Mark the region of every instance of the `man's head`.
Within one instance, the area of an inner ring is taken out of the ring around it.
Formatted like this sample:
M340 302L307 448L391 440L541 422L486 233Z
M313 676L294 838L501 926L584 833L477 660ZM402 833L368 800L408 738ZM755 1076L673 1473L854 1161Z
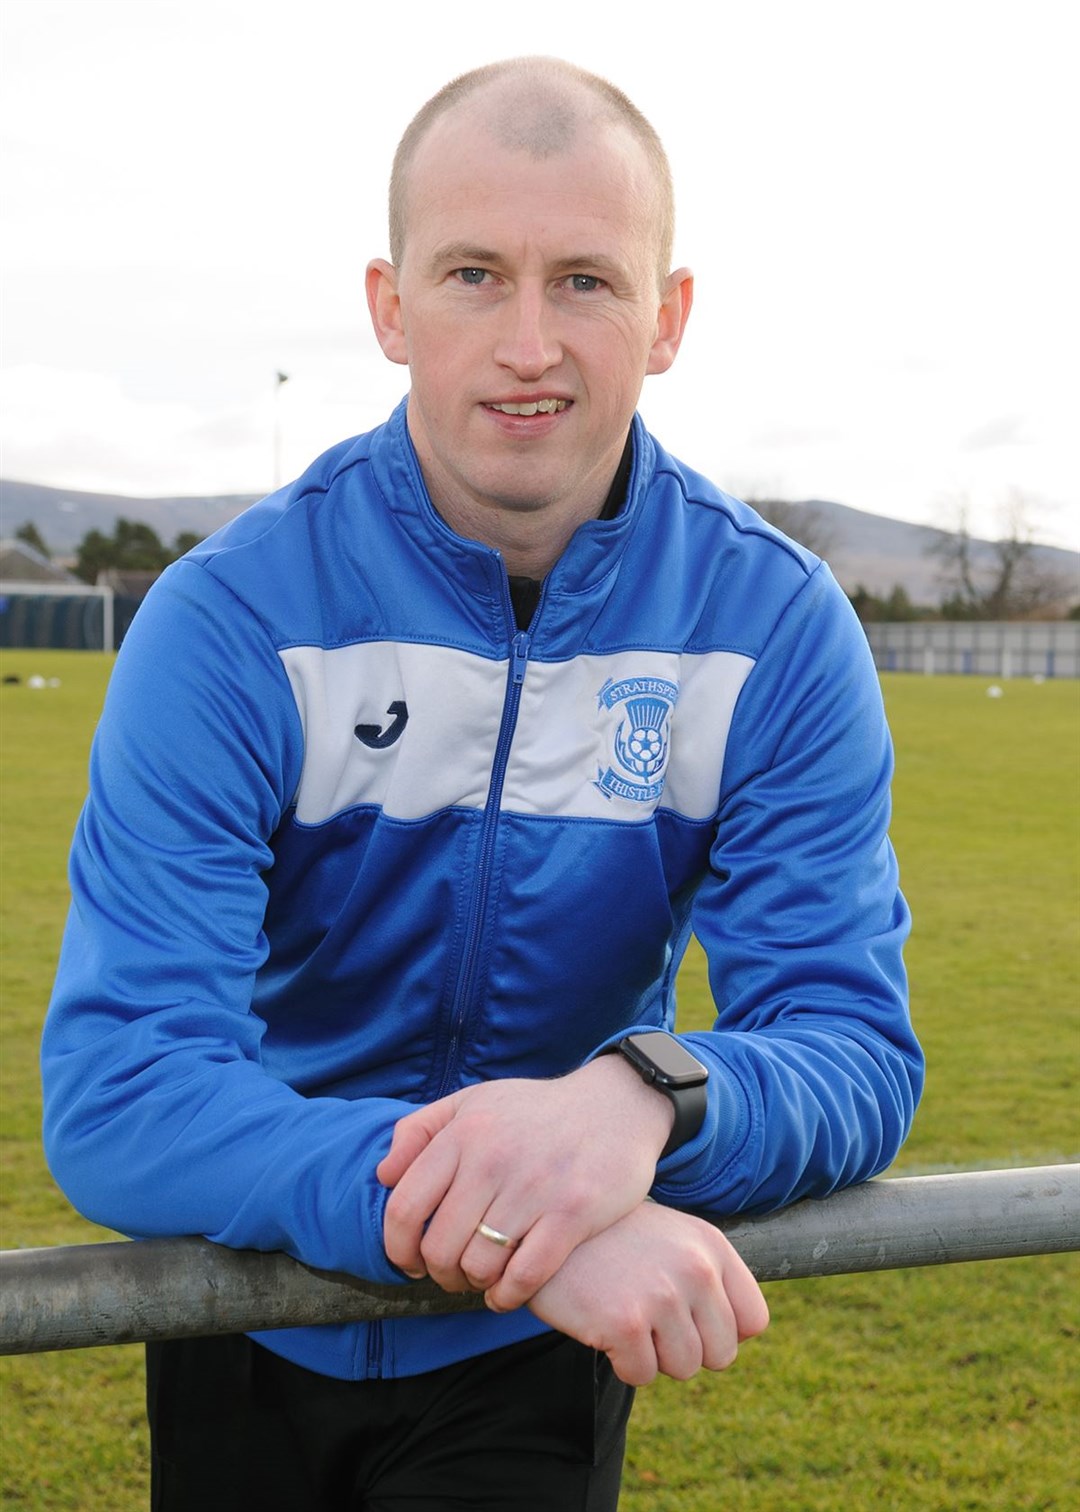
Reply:
M481 105L486 94L488 127L504 147L520 149L540 159L566 152L580 132L588 133L603 125L623 127L636 139L651 170L655 198L651 206L642 206L642 214L652 220L656 241L658 278L663 282L671 267L674 232L674 195L670 167L663 144L651 124L623 92L605 79L554 57L522 57L493 63L461 75L444 86L419 111L404 132L394 158L389 191L389 234L391 261L400 268L405 252L410 171L419 145L439 118L471 98Z
M386 356L410 367L409 429L432 499L453 529L498 547L510 562L521 542L543 542L552 561L577 525L599 511L619 461L645 375L666 371L678 349L691 301L692 282L686 270L660 276L669 254L670 182L657 168L659 143L574 68L541 58L494 66L435 98L406 134L395 168L396 251L394 264L376 259L367 270L367 292L375 330Z

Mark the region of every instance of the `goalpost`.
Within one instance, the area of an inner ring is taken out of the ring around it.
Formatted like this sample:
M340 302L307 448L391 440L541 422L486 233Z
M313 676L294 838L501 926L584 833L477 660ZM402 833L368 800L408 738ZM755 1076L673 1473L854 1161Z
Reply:
M115 650L115 595L112 587L67 583L37 583L24 580L0 581L0 646L7 648L35 648Z

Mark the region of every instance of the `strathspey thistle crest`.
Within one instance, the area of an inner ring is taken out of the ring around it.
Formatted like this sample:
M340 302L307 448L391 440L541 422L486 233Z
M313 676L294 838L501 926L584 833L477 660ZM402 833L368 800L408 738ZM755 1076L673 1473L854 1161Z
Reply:
M611 739L614 763L598 771L596 785L607 798L619 797L639 802L654 801L660 797L669 752L671 715L678 696L678 684L655 677L631 677L605 683L598 694L598 707L620 715Z

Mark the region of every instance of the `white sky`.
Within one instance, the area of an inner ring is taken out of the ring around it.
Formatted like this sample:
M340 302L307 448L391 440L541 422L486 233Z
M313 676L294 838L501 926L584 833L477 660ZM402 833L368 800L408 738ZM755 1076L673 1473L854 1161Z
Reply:
M1011 489L1029 495L1040 539L1080 547L1076 150L1080 129L1069 0L741 1L737 4L435 5L413 0L4 0L0 12L4 274L0 388L3 475L69 487L142 494L256 492L272 487L275 371L291 375L277 398L286 478L335 441L376 424L403 393L406 374L383 359L368 328L361 275L369 256L386 254L385 187L394 145L412 113L450 76L480 63L525 52L552 52L612 77L653 120L672 156L678 196L677 260L694 268L698 289L688 337L672 372L647 381L641 411L668 448L734 492L823 498L922 523L949 523L957 499L967 496L976 528L991 534Z

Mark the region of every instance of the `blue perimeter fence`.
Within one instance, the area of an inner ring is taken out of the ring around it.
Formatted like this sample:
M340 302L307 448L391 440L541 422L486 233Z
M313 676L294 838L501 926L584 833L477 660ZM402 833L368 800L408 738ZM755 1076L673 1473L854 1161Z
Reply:
M1058 679L1080 677L1080 621L1005 622L989 621L915 621L894 623L868 623L863 625L879 672L968 675L1003 679L1018 678Z

